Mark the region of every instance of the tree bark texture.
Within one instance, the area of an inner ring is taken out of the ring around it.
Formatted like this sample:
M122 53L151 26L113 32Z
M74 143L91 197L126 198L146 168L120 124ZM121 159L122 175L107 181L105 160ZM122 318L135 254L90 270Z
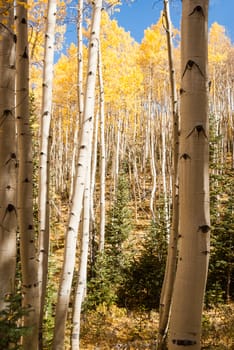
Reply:
M30 305L30 312L24 316L24 326L32 328L32 331L23 337L23 347L25 350L38 349L39 306L38 264L35 242L35 235L33 219L33 194L32 175L33 171L32 152L32 137L30 127L29 98L29 69L27 15L27 0L16 6L16 29L17 33L16 54L16 107L17 129L18 159L19 163L18 172L18 185L17 194L18 220L20 235L20 250L22 279L23 301L23 307Z
M50 130L52 107L52 95L53 73L54 49L56 14L56 0L48 0L45 41L44 61L43 72L42 95L41 127L40 132L41 132L40 139L40 157L39 180L39 270L40 304L40 348L42 348L42 329L44 308L45 300L48 271L49 238L49 182L50 148L51 140Z
M105 227L106 223L105 219L106 207L105 199L106 185L106 157L105 134L105 121L104 98L104 86L102 72L102 63L101 46L99 45L98 67L100 95L100 103L99 101L100 109L100 230L99 249L100 253L104 251L105 237Z
M182 14L181 71L181 120L179 166L179 248L178 263L173 294L168 344L169 350L182 349L200 350L201 320L208 265L209 249L210 216L209 211L209 184L208 147L209 143L208 126L208 90L207 67L207 35L208 0L184 0Z
M59 350L64 348L65 327L70 295L75 263L77 238L79 225L81 214L87 169L89 148L92 141L92 126L94 117L95 95L96 77L98 57L99 38L102 1L100 0L96 0L93 4L93 14L91 28L91 33L89 47L87 76L86 83L84 103L84 113L80 135L79 148L79 152L76 170L76 177L74 185L74 189L65 242L64 255L64 260L60 282L56 309L55 326L53 344L53 350Z
M172 34L172 27L170 17L169 0L164 0L164 10L165 28L167 37L168 57L170 81L171 93L171 102L173 118L173 158L172 193L172 220L169 239L167 260L164 279L160 299L159 326L158 349L162 349L165 341L167 332L170 312L173 289L177 263L177 253L178 231L178 225L179 215L178 211L179 207L178 194L178 160L179 148L178 131L179 127L178 102L176 88L175 72L173 52Z
M16 243L17 221L16 194L17 178L17 168L16 139L15 116L15 49L16 37L13 31L13 1L2 1L2 10L0 14L0 34L1 38L0 43L0 125L0 279L1 283L0 294L0 311L6 307L5 298L14 292L15 282L16 256Z
M89 246L90 226L90 185L91 175L90 177L91 167L90 165L91 161L91 157L92 145L90 145L88 165L87 163L88 170L87 168L86 182L84 194L83 215L82 235L81 240L81 244L79 264L79 269L77 282L73 308L72 333L71 350L79 350L80 338L80 331L81 315L82 305L85 295L86 288L87 282L87 275L88 253Z

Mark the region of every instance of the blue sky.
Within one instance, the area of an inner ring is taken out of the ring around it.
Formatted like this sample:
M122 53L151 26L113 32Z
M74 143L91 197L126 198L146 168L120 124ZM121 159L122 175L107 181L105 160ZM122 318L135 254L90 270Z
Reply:
M132 37L138 42L141 42L144 36L144 30L157 22L163 7L163 0L123 0L123 4L120 8L120 12L115 12L110 18L116 19L121 27L130 32ZM232 43L234 43L234 0L210 0L209 13L209 25L215 22L217 22L225 27L227 35L231 38ZM68 8L69 9L68 18L73 18L73 20L68 24L66 33L65 46L63 52L70 46L71 42L77 43L76 28L74 17L76 14L76 10L74 13L74 9L77 4L77 0L73 0ZM180 0L171 0L170 5L171 18L174 26L180 30L180 25L182 1ZM61 53L57 52L55 55L55 61L57 61Z
M124 27L126 31L130 31L131 35L136 41L141 42L144 35L144 30L157 22L163 7L163 0L136 0L132 3L127 5L127 1L122 1L125 3L120 8L120 12L116 12L112 17L116 19L121 27ZM217 22L225 27L227 34L231 39L234 44L234 0L210 0L209 13L209 25L214 22ZM172 0L170 4L171 13L171 17L173 24L176 28L180 28L181 9L182 5L181 0Z

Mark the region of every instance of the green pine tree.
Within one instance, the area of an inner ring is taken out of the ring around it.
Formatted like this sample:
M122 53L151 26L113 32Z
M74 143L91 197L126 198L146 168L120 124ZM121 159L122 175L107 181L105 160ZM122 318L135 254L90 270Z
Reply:
M151 227L149 232L146 236L141 249L139 256L133 257L133 258L129 266L125 271L125 276L124 283L119 290L119 298L118 302L120 306L124 306L130 309L136 309L150 310L159 308L160 293L164 274L167 251L166 225L162 210L157 213L156 221L152 221Z
M109 306L117 301L117 293L120 286L123 282L123 273L127 260L124 251L124 245L132 229L131 218L132 215L129 206L130 197L127 176L122 172L119 176L116 193L116 197L112 206L107 216L108 218L105 233L106 240L105 243L105 248L104 252L100 253L97 258L94 267L93 276L88 283L88 293L85 304L85 307L90 308L95 308L100 304L104 303Z
M211 249L206 296L206 305L211 306L226 301L234 300L234 276L233 272L234 260L233 252L234 246L234 222L233 218L234 206L234 199L233 195L234 181L232 162L233 155L231 151L225 154L227 155L224 163L221 156L224 151L224 144L223 135L216 134L215 119L211 115L210 122L211 129L210 132L210 165L211 171L210 182L211 226L212 224L211 239Z

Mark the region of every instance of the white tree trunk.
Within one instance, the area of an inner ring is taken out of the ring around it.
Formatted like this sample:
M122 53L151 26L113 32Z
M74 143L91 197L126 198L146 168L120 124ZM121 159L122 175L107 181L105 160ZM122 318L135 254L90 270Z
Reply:
M30 127L29 102L29 66L28 51L27 8L27 0L16 6L16 30L17 34L16 51L16 107L17 127L18 149L18 158L19 162L18 173L17 205L18 209L18 220L20 235L20 249L22 280L23 304L24 308L31 304L32 311L24 317L24 327L32 327L32 331L23 337L23 347L25 350L38 349L39 306L38 264L35 243L35 236L33 220L33 214L32 175L33 171L32 152L32 137Z
M179 196L180 200L179 213L179 252L176 276L173 294L168 344L170 350L178 350L179 348L195 350L200 350L201 320L208 266L210 221L209 208L209 158L208 149L209 145L208 136L208 91L207 68L207 34L208 0L197 1L191 0L183 0L182 20L181 65L182 69L181 92L181 123L179 169Z
M97 161L98 140L98 135L99 115L99 110L97 110L95 119L94 121L93 138L92 145L93 143L91 162L91 168L90 189L90 216L91 230L95 232L95 189L96 181Z
M105 122L104 99L104 90L102 72L101 46L99 46L99 77L100 99L100 147L101 145L100 154L100 231L99 250L101 253L104 249L105 237L105 191L106 184L105 182L106 174L105 176L106 170L106 158L105 135Z
M172 191L172 220L169 239L167 260L164 279L160 299L159 326L158 349L162 349L166 338L168 326L174 282L176 272L177 258L178 227L179 222L178 221L179 217L178 212L178 170L178 154L179 150L178 129L179 116L178 115L178 104L176 88L175 73L172 38L173 33L172 32L169 7L169 0L164 0L164 12L166 31L167 36L168 54L169 69L171 90L171 101L173 117L173 168Z
M150 208L152 216L152 219L155 220L155 200L157 185L157 174L155 158L155 143L157 142L155 134L155 127L154 122L152 119L151 113L151 109L150 107L148 117L150 121L149 123L150 123L149 129L148 131L150 135L149 140L150 138L150 165L152 180L153 184L152 185L150 200ZM151 104L150 101L149 104Z
M13 32L13 1L3 1L1 6L0 19L0 34L1 38L0 43L0 125L0 279L1 283L0 294L0 310L4 309L6 305L5 301L5 297L10 294L14 293L16 260L16 243L17 221L16 196L16 176L17 166L16 143L15 116L15 46L16 38Z
M40 302L40 347L42 347L42 334L43 316L46 292L46 288L48 272L49 237L49 174L50 152L50 130L52 107L52 93L53 73L55 25L56 23L56 0L48 0L45 40L44 62L43 71L42 96L41 126L40 145L40 157L39 180L39 280Z
M121 130L122 126L122 121L119 115L117 123L117 133L116 138L115 151L113 163L113 198L115 198L116 186L117 186L119 170L120 151Z
M91 32L89 48L88 65L84 106L84 114L80 138L79 151L74 188L70 213L66 236L64 252L64 261L60 281L56 311L53 345L53 350L60 350L64 349L65 326L71 289L72 280L74 271L76 251L77 237L82 207L86 175L87 175L87 167L89 148L92 141L92 125L94 117L95 93L95 89L97 65L99 40L100 24L102 4L102 0L97 0L93 2L93 15L91 27Z
M168 201L167 174L166 160L167 152L166 138L167 124L167 114L162 112L161 116L162 120L161 129L161 155L162 153L161 160L161 166L162 182L164 201L164 212L166 228L167 232L166 233L168 238L169 234L169 218Z
M74 186L75 172L75 164L77 156L78 144L78 132L79 128L82 124L83 115L84 109L84 103L83 80L83 0L78 1L78 13L77 26L78 48L78 54L77 52L78 60L78 88L77 92L78 102L78 117L75 124L74 142L74 146L72 156L71 174L71 178L70 199L72 196Z
M86 182L84 194L83 217L82 234L80 255L79 264L79 270L77 283L76 288L75 299L73 307L73 314L72 325L71 350L79 350L80 334L81 311L82 307L82 303L84 299L87 281L87 270L88 256L90 224L90 184L91 176L90 178L91 164L91 152L92 146L91 144L88 156L87 173L86 178Z

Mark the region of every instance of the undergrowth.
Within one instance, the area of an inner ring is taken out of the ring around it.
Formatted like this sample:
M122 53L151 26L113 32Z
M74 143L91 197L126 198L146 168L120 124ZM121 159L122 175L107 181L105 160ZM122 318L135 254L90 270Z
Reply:
M158 324L158 313L153 311L149 312L144 311L138 312L127 312L127 310L113 306L108 308L104 305L100 305L96 311L90 311L83 314L81 329L81 343L80 350L115 350L119 349L130 350L156 350L156 343ZM229 305L223 305L214 309L205 310L203 317L202 349L217 350L234 350L234 304Z

